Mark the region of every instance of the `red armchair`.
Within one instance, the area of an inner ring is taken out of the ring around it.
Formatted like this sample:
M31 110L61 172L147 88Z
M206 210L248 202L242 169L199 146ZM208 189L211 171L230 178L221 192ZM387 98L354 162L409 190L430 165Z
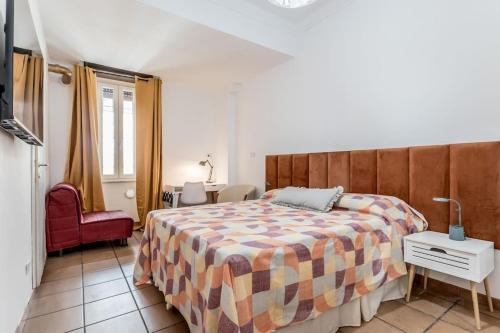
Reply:
M126 243L126 239L132 235L133 227L133 219L122 211L108 211L100 212L82 213L81 206L81 202L78 190L71 185L67 184L57 184L50 190L46 196L45 209L46 207L46 246L48 252L58 251L83 244L101 241L120 239Z

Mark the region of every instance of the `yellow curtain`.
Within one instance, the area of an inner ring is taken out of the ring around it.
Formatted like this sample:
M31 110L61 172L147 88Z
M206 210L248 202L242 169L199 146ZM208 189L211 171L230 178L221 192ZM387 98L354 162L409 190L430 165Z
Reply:
M13 101L14 105L13 110L15 117L21 120L27 126L29 130L39 138L43 140L43 59L39 57L22 54L14 53L13 60Z
M136 77L135 82L136 102L136 198L138 214L140 219L141 227L144 226L148 212L160 208L162 203L161 197L162 191L162 105L161 88L162 82L159 78L144 79Z
M28 74L29 55L23 54L14 53L13 56L13 112L15 117L22 120L26 124L25 120L24 111L25 100L26 82Z
M98 132L97 95L96 75L92 69L75 64L74 74L73 110L68 155L65 172L64 181L74 185L80 192L83 204L84 211L105 211L98 153Z
M39 138L43 140L43 58L31 56L28 68L28 75L26 84L29 89L27 90L25 95L28 114L32 115L31 123L32 132Z

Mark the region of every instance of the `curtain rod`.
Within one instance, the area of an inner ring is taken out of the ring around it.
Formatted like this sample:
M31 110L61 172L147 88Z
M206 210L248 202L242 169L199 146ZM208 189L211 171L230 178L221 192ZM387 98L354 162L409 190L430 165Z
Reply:
M102 65L89 62L84 62L84 66L94 69L97 72L104 74L117 76L130 79L134 79L136 76L142 79L147 79L152 78L155 76L149 74L145 74L137 72L130 71L116 68Z
M32 50L28 49L20 48L18 47L14 47L14 52L19 54L23 54L31 56L33 52Z

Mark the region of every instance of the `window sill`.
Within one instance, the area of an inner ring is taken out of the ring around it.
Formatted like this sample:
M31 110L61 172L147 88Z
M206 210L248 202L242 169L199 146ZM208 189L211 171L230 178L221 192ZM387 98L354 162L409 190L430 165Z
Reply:
M101 182L104 184L105 183L135 183L136 181L136 179L134 178L125 178L109 179L101 178Z

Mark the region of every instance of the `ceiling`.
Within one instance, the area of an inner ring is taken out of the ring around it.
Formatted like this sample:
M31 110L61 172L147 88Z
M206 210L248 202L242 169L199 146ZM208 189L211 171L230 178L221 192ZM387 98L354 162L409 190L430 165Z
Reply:
M314 3L308 6L292 9L281 8L276 6L272 4L267 0L245 0L265 10L270 12L291 22L292 23L300 23L308 17L318 11L322 7L328 3L333 1L331 0L318 0Z
M86 61L124 69L162 76L168 81L185 82L217 86L239 82L288 60L295 53L297 42L297 30L307 18L315 22L314 13L325 11L326 6L343 0L320 0L308 7L296 9L282 9L271 4L266 0L153 0L73 0L69 1L53 0L40 0L40 13L50 60L69 65L81 61Z
M284 61L290 58L272 50L170 14L134 0L74 0L70 1L50 0L41 0L40 10L50 58L54 61L70 64L80 61L87 61L129 70L159 75L171 81L219 85L237 82Z
M42 53L39 45L29 5L28 4L28 0L17 0L15 4L14 31L14 45L18 47L31 50L38 54Z

